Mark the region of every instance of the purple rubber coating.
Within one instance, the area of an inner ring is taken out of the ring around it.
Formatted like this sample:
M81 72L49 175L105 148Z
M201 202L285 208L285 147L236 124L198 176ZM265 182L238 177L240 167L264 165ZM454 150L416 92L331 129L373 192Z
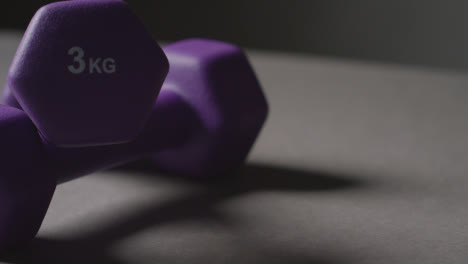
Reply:
M24 112L8 106L0 105L0 144L1 148L0 197L0 248L20 244L33 238L39 229L48 207L56 186L56 179L47 172L48 168L45 159L43 145L35 127Z
M51 3L39 9L32 19L17 50L8 74L7 84L22 108L28 115L46 140L54 145L69 147L113 144L131 141L136 138L143 128L150 115L151 109L168 71L168 61L161 49L141 22L125 2L118 0L81 0Z
M33 238L39 229L52 197L57 183L66 181L99 170L114 166L146 156L152 153L185 144L191 137L191 131L198 130L199 122L194 112L182 97L172 91L162 91L152 111L149 121L138 138L129 143L103 146L76 148L60 148L43 141L40 137L35 127L24 112L10 106L0 105L0 139L2 168L0 176L0 249L26 242Z
M241 49L231 44L214 40L198 39L188 39L168 45L163 48L170 62L170 70L162 89L176 91L188 101L193 108L201 122L201 130L193 132L195 137L188 144L159 153L153 154L152 159L153 163L160 169L171 173L201 177L211 176L225 172L242 164L246 158L266 119L268 112L268 105L256 76L247 58Z
M52 162L53 172L57 177L59 182L63 182L100 170L116 166L131 161L142 158L156 152L178 147L187 144L192 138L192 132L199 130L200 123L196 114L183 97L171 90L161 90L148 122L140 134L134 141L127 143L111 145L76 148L61 148L45 143L45 147L49 158Z

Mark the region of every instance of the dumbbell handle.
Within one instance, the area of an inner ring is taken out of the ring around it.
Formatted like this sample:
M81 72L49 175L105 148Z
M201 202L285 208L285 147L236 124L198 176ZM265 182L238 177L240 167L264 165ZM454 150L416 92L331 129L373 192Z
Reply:
M163 87L153 108L150 118L141 134L134 140L128 143L102 146L71 148L61 148L46 144L45 147L53 174L55 174L59 182L63 182L100 170L112 167L156 153L160 151L180 146L186 143L197 129L199 123L197 117L187 102L185 102L181 96L174 91L168 90Z

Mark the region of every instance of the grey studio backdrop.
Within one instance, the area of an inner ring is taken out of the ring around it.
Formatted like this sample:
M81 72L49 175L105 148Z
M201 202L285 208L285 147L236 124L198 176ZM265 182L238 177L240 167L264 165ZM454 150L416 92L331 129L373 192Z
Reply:
M332 0L323 1L303 0L248 0L226 1L213 0L203 1L184 0L170 1L149 1L127 0L158 39L168 41L197 36L219 39L234 42L244 47L294 52L356 59L425 66L463 71L468 69L468 37L465 29L468 24L468 1L464 0ZM24 29L36 9L49 1L6 1L2 6L0 25L3 29Z

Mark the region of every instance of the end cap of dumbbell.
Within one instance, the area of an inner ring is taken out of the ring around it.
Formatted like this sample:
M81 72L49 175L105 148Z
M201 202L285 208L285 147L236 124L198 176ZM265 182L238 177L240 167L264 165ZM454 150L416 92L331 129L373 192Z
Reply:
M168 172L187 176L210 177L232 170L242 164L245 160L264 124L268 114L268 104L260 84L255 73L242 49L232 44L208 39L188 39L167 45L163 48L171 64L171 68L162 89L174 90L185 98L198 116L200 126L188 143L180 147L154 154L152 160L157 167Z
M39 9L30 23L11 65L7 83L21 106L48 142L58 146L81 146L113 144L131 141L139 134L149 117L153 105L168 71L168 63L167 58L141 22L125 2L117 0L82 0L51 3Z

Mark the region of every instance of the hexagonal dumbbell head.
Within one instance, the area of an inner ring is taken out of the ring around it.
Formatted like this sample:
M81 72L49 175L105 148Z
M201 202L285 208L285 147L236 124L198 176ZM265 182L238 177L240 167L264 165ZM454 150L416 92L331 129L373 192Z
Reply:
M242 50L231 44L211 40L191 39L174 43L163 48L170 62L171 68L162 89L173 90L180 94L191 106L197 114L200 122L200 128L194 131L190 142L184 146L161 152L153 155L152 160L159 168L172 173L203 177L227 171L240 165L245 159L264 123L268 112L267 103L255 74Z
M28 117L23 111L4 105L0 105L0 156L1 160L0 183L0 250L20 244L33 238L39 229L53 195L57 179L50 172L45 165L45 155L43 145L35 127Z
M10 67L7 84L22 108L28 115L48 142L58 146L104 145L131 141L140 133L150 115L151 110L168 70L167 58L143 25L125 2L118 0L76 0L49 4L39 9L31 21Z

